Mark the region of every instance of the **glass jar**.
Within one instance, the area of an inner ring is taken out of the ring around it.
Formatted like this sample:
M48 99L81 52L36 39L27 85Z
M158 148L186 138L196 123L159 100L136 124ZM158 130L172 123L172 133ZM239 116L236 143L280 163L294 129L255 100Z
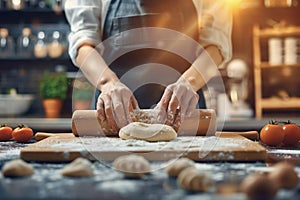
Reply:
M290 7L294 5L295 4L294 0L264 0L264 3L266 7Z
M18 39L18 41L17 52L19 57L23 57L28 58L32 57L33 53L34 46L35 42L35 40L32 34L31 33L31 29L29 28L23 28L21 37L20 35Z
M6 0L6 5L8 10L9 9L20 10L25 8L25 0Z
M12 57L13 54L14 56L14 42L11 36L9 36L9 32L8 29L4 28L1 28L0 31L0 57L3 58Z
M48 46L48 53L49 57L53 58L57 58L63 55L63 54L65 50L61 36L61 33L58 31L54 31L52 35L52 37L51 41Z
M37 40L34 47L34 56L37 58L45 58L47 55L47 44L45 38L45 32L41 31L39 31L37 35Z

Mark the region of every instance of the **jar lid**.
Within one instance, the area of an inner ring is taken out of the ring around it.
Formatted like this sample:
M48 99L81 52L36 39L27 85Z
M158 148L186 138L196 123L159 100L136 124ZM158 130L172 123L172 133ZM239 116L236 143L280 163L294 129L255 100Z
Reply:
M29 28L23 28L22 33L23 35L27 35L27 36L31 34L31 29Z

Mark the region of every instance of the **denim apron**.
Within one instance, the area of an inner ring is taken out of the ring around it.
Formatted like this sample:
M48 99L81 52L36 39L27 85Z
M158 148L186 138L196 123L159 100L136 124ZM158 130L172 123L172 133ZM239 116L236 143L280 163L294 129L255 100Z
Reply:
M147 81L133 89L129 87L133 92L139 104L140 108L144 109L153 107L158 103L161 98L165 88L169 84L174 83L180 76L187 69L191 66L190 62L174 53L162 49L143 47L142 42L137 42L141 34L132 34L124 37L120 37L125 31L146 27L153 27L173 30L182 33L196 41L198 40L198 15L192 0L112 0L109 6L108 12L105 21L103 31L103 41L113 37L113 42L109 42L109 47L104 47L104 58L114 56L115 49L125 48L129 46L139 46L139 48L133 50L125 53L113 59L112 63L108 63L109 67L114 71L124 84L128 86L122 79L126 74L131 83L137 83L147 79L151 76L155 81ZM200 90L196 92L200 95L198 106L200 108L206 108L205 101L202 91ZM147 30L140 40L145 41L153 40L153 36L147 36ZM159 66L166 66L173 69L176 73L172 71L164 70ZM159 79L166 80L167 84L161 84ZM140 71L131 69L137 69L137 66L143 66Z

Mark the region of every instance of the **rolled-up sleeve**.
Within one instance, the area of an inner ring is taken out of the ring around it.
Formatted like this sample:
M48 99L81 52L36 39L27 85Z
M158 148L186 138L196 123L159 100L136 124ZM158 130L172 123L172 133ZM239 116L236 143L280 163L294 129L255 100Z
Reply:
M199 29L200 27L199 36L199 41L202 46L216 45L219 49L224 59L224 63L230 60L232 56L232 44L231 40L232 24L232 14L231 9L229 4L224 1L200 0L194 0L194 2L198 11L199 18Z
M70 26L71 31L68 37L69 41L69 54L74 64L76 65L76 61L77 51L80 46L84 43L88 43L93 45L96 47L101 41L101 17L102 2L99 0L67 0L65 4L65 14Z

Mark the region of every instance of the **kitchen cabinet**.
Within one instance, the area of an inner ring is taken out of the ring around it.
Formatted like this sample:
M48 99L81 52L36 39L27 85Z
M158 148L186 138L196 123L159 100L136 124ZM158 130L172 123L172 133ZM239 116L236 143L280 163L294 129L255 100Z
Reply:
M70 83L78 69L73 64L67 53L68 44L67 39L70 29L64 14L64 10L55 10L51 7L47 6L43 8L37 7L26 8L17 10L0 7L0 28L6 28L14 42L14 52L6 56L0 56L0 93L6 93L11 88L16 88L17 92L23 94L32 94L36 97L28 113L26 113L36 117L44 116L41 101L39 94L39 84L40 78L45 71L54 71L63 69L70 73L66 73L73 76L68 78L70 78ZM24 56L19 54L17 44L19 36L21 35L24 28L29 28L33 36L36 38L39 32L43 31L45 35L45 42L49 44L53 42L52 38L55 32L59 32L59 41L64 49L60 55L53 57L53 52L57 53L56 49L52 50L52 54L48 52L46 57L38 57L33 52L29 55ZM71 94L69 94L63 108L63 116L70 117L72 111L71 104L72 106ZM71 90L71 83L70 85L70 92Z
M74 66L70 65L69 58L67 54L67 38L69 31L69 26L64 15L63 11L56 12L50 8L27 8L29 9L17 10L0 9L0 28L6 28L13 39L14 45L15 46L14 51L16 53L5 57L1 56L1 68L5 67L4 62L22 61L26 62L27 61L36 60L37 62L41 61L45 61L48 63L52 61L56 62L59 61L63 64L65 61L72 70ZM18 40L21 35L24 28L28 28L30 30L34 40L34 44L37 40L37 36L40 31L43 31L45 34L45 42L49 44L53 43L53 38L54 32L59 32L59 41L64 47L64 53L59 56L55 57L51 57L48 51L48 56L44 59L37 59L38 57L33 54L29 56L23 56L19 55L18 48Z
M255 106L255 113L257 118L261 118L264 110L283 110L300 109L300 96L299 91L290 89L299 85L299 82L298 74L300 69L300 63L296 58L295 62L288 63L284 58L285 54L287 50L284 47L284 41L288 38L295 38L296 42L299 41L300 35L300 27L296 26L286 26L271 28L260 28L257 24L253 26L253 52L254 74L254 84ZM270 39L279 39L281 46L270 46ZM277 47L278 55L270 55L270 51L275 51ZM271 61L271 56L278 60L275 62ZM273 95L266 95L264 94L273 91ZM279 83L277 84L272 85L272 81ZM265 81L269 75L269 81Z

